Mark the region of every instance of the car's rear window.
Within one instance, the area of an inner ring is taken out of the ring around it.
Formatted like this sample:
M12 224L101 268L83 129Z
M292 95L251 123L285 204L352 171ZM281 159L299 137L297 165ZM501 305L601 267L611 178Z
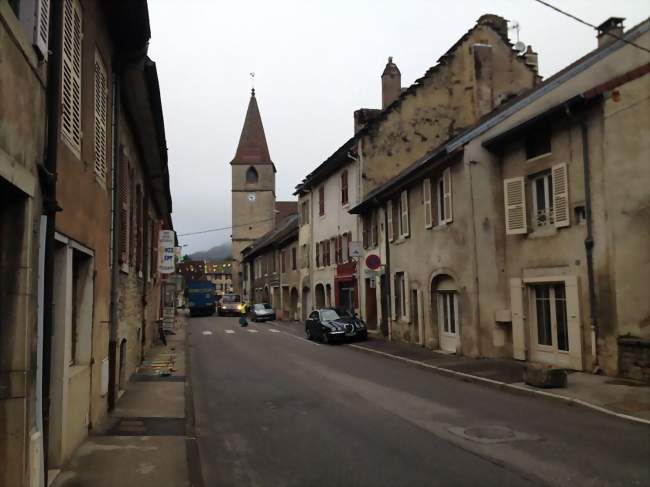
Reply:
M222 302L227 303L241 302L241 298L240 295L224 295L222 299Z

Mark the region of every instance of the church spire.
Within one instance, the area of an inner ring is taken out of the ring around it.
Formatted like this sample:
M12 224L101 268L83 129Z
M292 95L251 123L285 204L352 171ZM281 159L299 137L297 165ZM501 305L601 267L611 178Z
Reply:
M255 89L251 88L251 95L245 119L236 153L230 164L273 164L270 157L260 113L255 95Z

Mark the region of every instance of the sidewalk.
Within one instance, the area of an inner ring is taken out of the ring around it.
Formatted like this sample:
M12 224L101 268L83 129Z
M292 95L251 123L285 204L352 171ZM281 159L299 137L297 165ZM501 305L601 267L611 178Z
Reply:
M367 341L350 344L352 348L407 362L468 381L478 382L508 390L547 397L583 406L627 419L650 424L650 384L646 383L573 371L569 371L567 388L542 389L526 385L523 381L523 371L525 363L511 359L477 359L434 351L415 345L401 342L389 341L381 337L371 336ZM302 332L304 325L300 322L281 322Z
M106 423L96 428L77 450L72 458L50 485L54 487L110 487L128 485L143 487L185 487L190 486L186 447L185 380L185 345L186 321L184 316L179 316L174 335L167 335L167 346L158 345L149 350L143 363L132 377Z

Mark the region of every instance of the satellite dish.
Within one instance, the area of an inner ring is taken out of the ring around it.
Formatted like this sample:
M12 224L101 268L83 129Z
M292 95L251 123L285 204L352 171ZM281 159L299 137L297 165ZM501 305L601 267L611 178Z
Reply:
M522 55L526 52L527 48L525 43L521 41L517 41L514 46L514 50L520 55Z

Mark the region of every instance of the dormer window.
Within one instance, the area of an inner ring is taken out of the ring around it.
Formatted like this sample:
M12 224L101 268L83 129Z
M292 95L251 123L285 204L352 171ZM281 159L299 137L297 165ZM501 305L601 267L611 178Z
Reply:
M550 130L546 127L540 127L531 131L526 137L525 141L526 159L528 160L547 154L551 153L551 137Z
M249 184L255 184L258 182L259 178L258 173L254 167L251 167L247 170L246 175L246 183Z

